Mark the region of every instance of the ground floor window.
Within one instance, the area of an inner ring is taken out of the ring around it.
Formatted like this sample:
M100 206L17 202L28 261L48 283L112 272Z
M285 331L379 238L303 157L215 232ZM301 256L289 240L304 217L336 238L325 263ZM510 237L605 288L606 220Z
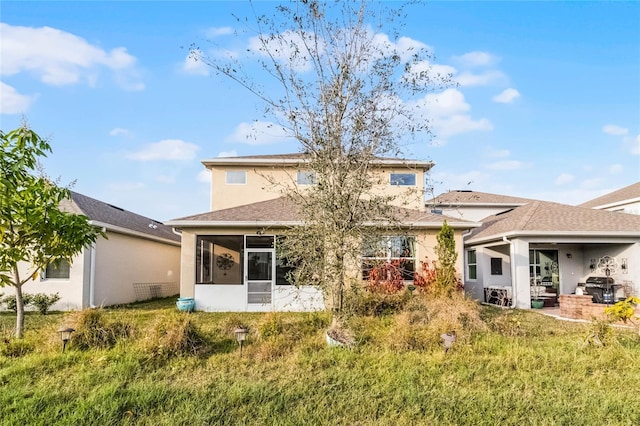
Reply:
M477 279L477 269L476 250L468 250L467 253L467 273L468 279Z
M530 284L536 286L542 285L547 287L552 286L556 287L559 283L558 252L557 250L547 250L533 249L529 251L530 277Z
M68 261L64 260L59 260L59 261L48 264L45 270L43 275L43 279L70 279L70 265Z
M373 273L379 274L381 267L391 264L401 273L403 280L410 281L414 280L415 266L415 238L410 236L385 236L381 238L368 239L363 242L362 265L362 274L363 280L369 280Z
M213 236L198 236L196 240L196 284L228 284L243 285L243 257L244 237L241 235L215 235Z

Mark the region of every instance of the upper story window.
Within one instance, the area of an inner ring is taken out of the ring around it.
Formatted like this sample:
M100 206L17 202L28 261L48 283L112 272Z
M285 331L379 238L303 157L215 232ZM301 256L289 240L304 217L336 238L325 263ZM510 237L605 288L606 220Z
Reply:
M70 279L70 264L65 260L58 260L60 261L48 264L45 270L43 275L43 279Z
M390 184L400 186L416 186L416 173L390 173Z
M227 171L226 174L226 184L246 184L246 171Z
M314 172L303 171L299 171L298 173L297 171L297 184L300 185L312 185L316 182L316 177Z

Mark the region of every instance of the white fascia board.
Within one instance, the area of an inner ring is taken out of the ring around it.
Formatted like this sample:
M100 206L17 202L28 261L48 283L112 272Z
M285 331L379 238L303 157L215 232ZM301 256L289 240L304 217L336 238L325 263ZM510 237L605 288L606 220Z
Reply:
M308 162L308 160L297 158L264 159L258 158L225 157L202 160L201 162L205 167L209 168L213 166L228 166L237 165L260 166L297 165ZM398 166L414 168L420 168L426 171L430 170L436 163L429 161L403 160L396 160L386 159L384 160L372 160L373 164L384 166Z
M402 223L402 225L405 225L418 228L425 228L442 227L443 221L439 222L435 221L433 222L416 222L412 223L408 222L406 223ZM477 222L451 222L447 221L447 224L453 228L460 228L465 229L476 228L482 226L482 224Z
M592 207L592 209L600 209L605 210L611 208L617 207L640 202L640 197L636 197L638 198L627 199L605 204Z
M182 244L180 242L159 237L137 231L132 230L114 225L97 221L91 220L88 223L91 225L105 229L105 230L127 235L133 236L176 246L180 246Z
M577 241L592 238L610 238L621 239L628 238L630 242L635 242L640 236L640 231L553 231L513 231L476 239L465 240L465 244L473 245L477 245L493 241L502 240L503 237L510 238L527 237L536 238L534 237L551 239L556 238L572 238Z
M181 228L204 227L202 228L211 227L229 227L233 228L244 227L282 227L299 226L304 223L300 221L283 222L285 221L226 221L186 220L184 221L178 220L176 221L171 221L165 222L165 225L180 229Z

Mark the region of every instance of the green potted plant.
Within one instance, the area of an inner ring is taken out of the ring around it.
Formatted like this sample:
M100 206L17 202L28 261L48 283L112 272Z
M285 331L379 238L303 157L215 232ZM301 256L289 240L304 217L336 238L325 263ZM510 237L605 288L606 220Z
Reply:
M539 309L543 308L544 304L544 300L541 297L544 287L538 285L534 285L531 292L532 294L531 307L535 309Z

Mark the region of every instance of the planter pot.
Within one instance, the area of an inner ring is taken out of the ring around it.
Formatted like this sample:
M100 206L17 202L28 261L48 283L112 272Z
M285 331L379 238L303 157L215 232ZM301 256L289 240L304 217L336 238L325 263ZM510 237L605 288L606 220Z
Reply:
M187 297L183 298L178 298L177 302L176 303L177 308L179 311L192 312L195 308L195 299L191 297Z
M544 301L542 300L532 300L531 303L532 308L537 309L539 309L543 308L544 304Z
M340 347L345 346L345 343L339 341L331 337L328 332L326 333L325 333L327 345L330 347Z

